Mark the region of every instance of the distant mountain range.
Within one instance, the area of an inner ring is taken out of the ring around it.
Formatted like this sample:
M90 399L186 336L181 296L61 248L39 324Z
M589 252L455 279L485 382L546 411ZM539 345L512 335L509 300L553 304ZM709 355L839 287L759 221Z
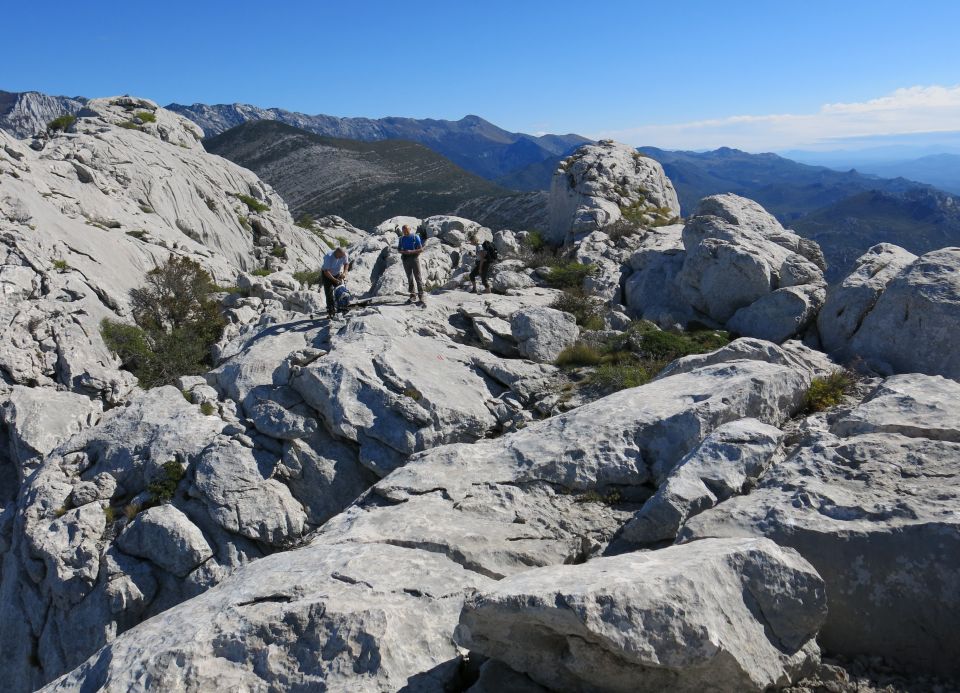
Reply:
M15 137L22 138L30 137L45 128L47 123L57 117L68 113L76 114L88 100L83 97L52 96L36 92L9 92L0 90L0 128L11 132Z
M537 136L506 131L475 115L469 115L457 121L392 117L379 119L359 118L341 118L323 115L308 115L274 108L264 109L244 104L192 105L171 104L166 107L196 122L209 137L246 122L266 120L280 122L312 133L330 137L365 141L406 140L419 143L446 157L464 169L489 180L495 180L536 163L568 154L589 139L574 134Z
M465 170L422 144L403 140L363 141L325 137L275 121L251 121L203 141L206 149L253 171L277 190L290 207L295 217L307 213L318 216L336 213L359 227L369 229L392 215L426 216L453 212L463 203L479 198L495 199L510 196L511 192Z

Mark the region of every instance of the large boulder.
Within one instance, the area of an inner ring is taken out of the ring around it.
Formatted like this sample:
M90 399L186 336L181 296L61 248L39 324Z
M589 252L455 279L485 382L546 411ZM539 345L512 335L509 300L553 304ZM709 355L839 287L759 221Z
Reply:
M172 505L164 504L147 510L139 514L118 537L117 544L127 554L147 559L166 571L182 579L203 562L212 557L213 553L199 528L191 522L187 516Z
M596 559L582 565L540 568L507 578L467 599L455 634L458 642L472 651L500 660L552 690L622 692L697 691L762 691L787 685L816 669L820 657L815 637L827 613L824 584L813 568L795 552L765 540L706 540L656 551Z
M518 344L520 354L534 361L552 363L563 350L574 343L580 334L573 315L549 307L523 308L515 313L510 320L511 334Z
M547 236L556 243L565 242L569 237L602 229L616 222L623 217L625 211L646 215L649 225L679 216L680 208L675 189L658 162L641 154L630 146L607 140L594 144L584 145L562 162L552 178L548 203L549 225Z
M873 309L877 300L889 283L905 268L916 260L917 256L897 246L885 242L871 248L856 261L853 271L837 286L830 288L825 304L818 315L817 324L822 347L828 352L843 356L850 340L860 327L865 316Z
M960 492L960 421L955 404L960 396L960 384L940 377L912 374L889 378L852 412L838 415L826 430L812 429L810 438L783 462L770 468L750 494L732 498L688 520L680 534L681 540L715 537L764 536L797 550L813 565L826 582L829 609L819 642L828 650L844 655L880 655L900 670L920 669L950 676L960 675L960 640L954 635L960 612L960 522L956 510Z
M960 378L960 352L956 348L960 335L960 248L946 248L928 253L902 269L887 285L849 341L848 354L864 360L871 367L885 374L917 372L942 375L956 379Z
M683 228L669 227L649 231L642 236L630 260L632 272L624 283L626 303L635 316L650 320L665 328L684 327L692 323L724 328L743 336L760 338L778 342L805 335L814 322L825 299L824 260L817 244L784 229L777 220L756 203L732 194L723 194L705 198Z

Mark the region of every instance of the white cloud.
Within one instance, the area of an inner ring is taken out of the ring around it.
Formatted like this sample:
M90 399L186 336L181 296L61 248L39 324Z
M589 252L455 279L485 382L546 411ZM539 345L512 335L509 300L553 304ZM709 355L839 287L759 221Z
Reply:
M960 85L950 87L936 86L917 86L898 89L890 94L864 102L824 104L816 113L802 114L739 115L724 118L672 124L644 125L624 130L601 133L596 137L608 137L636 145L649 145L672 149L702 149L728 146L753 151L774 151L795 148L823 149L835 147L838 139L870 136L953 131L960 129Z

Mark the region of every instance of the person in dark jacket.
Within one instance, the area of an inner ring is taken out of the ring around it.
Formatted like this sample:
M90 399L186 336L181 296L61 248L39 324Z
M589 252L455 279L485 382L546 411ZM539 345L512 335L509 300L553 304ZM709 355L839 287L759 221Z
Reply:
M417 295L420 304L424 306L424 294L422 276L419 261L419 257L423 250L423 243L419 235L412 232L409 226L405 225L402 228L402 234L398 243L398 250L401 255L403 267L407 278L409 296L407 304L414 304L414 279L416 282Z
M476 259L474 267L469 275L472 285L472 292L477 294L477 276L481 278L484 289L484 293L490 293L491 289L489 281L489 275L492 267L498 258L497 252L493 243L489 241L485 241L476 245ZM471 240L477 241L474 236Z

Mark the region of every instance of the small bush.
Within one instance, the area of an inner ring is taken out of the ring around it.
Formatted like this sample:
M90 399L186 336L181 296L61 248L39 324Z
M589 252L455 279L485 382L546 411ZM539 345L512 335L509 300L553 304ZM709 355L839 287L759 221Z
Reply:
M841 403L844 395L851 388L852 380L848 374L842 371L837 371L825 377L814 378L806 394L805 400L806 410L810 412L817 412L825 410Z
M278 245L274 245L271 250L271 256L279 258L286 258L287 252L285 247Z
M64 114L48 122L46 127L48 132L54 132L65 131L72 127L77 121L77 116L70 114Z
M344 248L348 247L349 243L349 241L346 237L340 236L336 236L339 247Z
M147 111L138 111L133 115L144 123L153 123L157 120L156 116L153 112Z
M601 362L603 355L599 350L588 344L578 342L566 348L559 354L554 363L557 367L564 368L572 368L586 366L595 366Z
M170 460L162 465L161 474L148 484L147 491L150 493L152 501L156 504L168 502L172 499L181 480L185 474L183 467L175 460Z
M128 521L132 521L135 517L142 509L140 505L136 503L128 503L123 509L124 515Z
M126 235L130 236L139 240L142 240L147 235L145 230L132 230L126 232Z
M234 196L246 205L251 212L258 213L266 212L271 208L266 204L249 195L239 194L239 193Z
M263 277L269 276L273 272L266 268L259 268L254 270L250 273L254 276Z
M142 212L149 214L153 214L156 212L153 208L148 205L142 204L140 204L139 207Z
M200 409L201 413L205 416L211 416L215 414L216 408L212 402L206 401L200 404Z
M606 391L617 391L642 385L650 381L652 377L651 372L643 365L636 361L625 361L625 362L601 364L591 376L591 382Z
M132 121L133 120L130 120L119 123L119 127L126 129L133 130L141 130L141 126L137 124Z
M210 347L220 337L225 323L220 315L219 304L210 297L218 290L208 273L197 263L189 259L171 256L167 262L148 272L146 285L129 292L135 326L107 319L101 323L101 334L107 346L117 354L125 368L136 375L142 387L148 388L170 383L183 375L199 374L207 370L210 364Z
M302 228L313 231L316 222L315 221L314 216L308 213L301 214L296 220L294 224Z
M320 270L312 270L308 271L298 271L293 274L294 279L308 287L312 285L320 284L321 280L321 274Z
M592 264L585 264L570 260L558 262L552 266L545 280L549 286L563 289L580 287L585 278L596 271L596 266Z
M115 507L107 505L104 509L104 514L105 520L107 525L112 525L117 519L117 512Z
M416 388L412 387L408 387L403 391L403 395L418 402L422 399L422 394Z
M575 499L576 503L600 503L611 506L619 504L622 500L622 496L619 490L614 489L604 495L595 490L591 489L586 492Z
M237 219L243 229L249 232L252 231L252 226L249 220L249 218L238 214Z
M566 290L549 305L553 308L572 314L575 318L578 325L585 330L598 330L603 329L605 325L602 315L602 307L598 300L586 294L580 288Z
M524 245L532 251L535 252L545 249L548 244L542 233L538 230L530 230L524 240Z
M60 259L53 261L53 268L59 272L64 272L70 269L69 264L64 260Z

